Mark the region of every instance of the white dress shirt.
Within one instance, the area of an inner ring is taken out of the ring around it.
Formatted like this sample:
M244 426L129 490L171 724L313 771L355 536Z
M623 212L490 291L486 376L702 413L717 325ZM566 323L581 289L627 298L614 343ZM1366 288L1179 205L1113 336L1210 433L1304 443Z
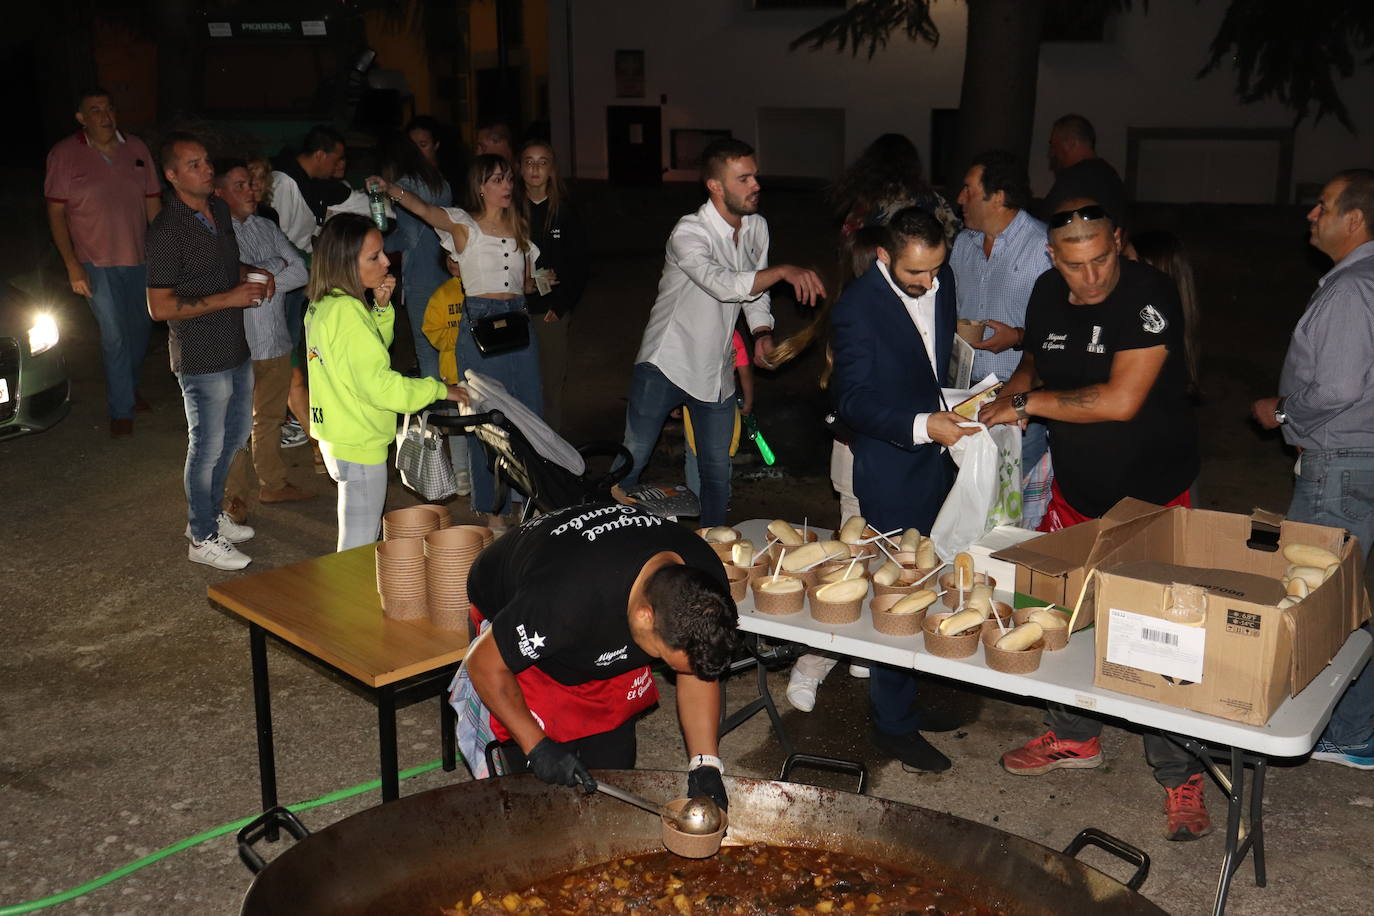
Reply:
M935 315L936 297L939 287L938 277L934 278L931 287L926 294L918 298L909 296L893 281L886 265L879 259L877 265L884 278L906 310L922 339L926 354L937 380L942 376L935 364ZM930 413L917 413L913 423L913 445L928 444L933 441L928 434L927 425Z
M697 211L681 218L669 237L657 298L646 326L636 361L650 363L693 398L706 402L721 402L734 393L732 333L742 307L751 329L773 328L769 293L751 293L757 273L766 268L769 238L766 220L758 214L743 216L738 236L709 200Z
M295 180L284 172L273 170L272 206L278 213L280 227L290 242L303 252L311 253L313 238L319 227L315 216L306 202Z

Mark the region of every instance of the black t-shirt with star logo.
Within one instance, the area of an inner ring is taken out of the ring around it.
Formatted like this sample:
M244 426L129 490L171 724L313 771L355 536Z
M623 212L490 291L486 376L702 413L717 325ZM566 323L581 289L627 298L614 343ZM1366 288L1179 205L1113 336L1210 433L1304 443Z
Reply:
M610 678L641 667L653 661L632 639L627 616L630 589L646 561L662 551L674 551L690 565L712 572L724 587L728 584L719 558L701 538L683 526L637 508L611 503L579 506L535 518L497 540L480 555L468 575L468 596L474 606L492 623L492 636L507 666L515 673L534 665L559 683L571 686Z
M1037 281L1028 302L1024 348L1034 357L1037 374L1048 391L1065 391L1108 382L1115 353L1164 345L1168 350L1167 360L1140 410L1132 420L1086 423L1047 420L1054 473L1063 494L1073 508L1087 516L1100 517L1126 495L1158 504L1168 503L1190 487L1198 474L1199 456L1194 412L1187 393L1187 373L1184 355L1184 319L1175 283L1167 275L1149 266L1122 258L1119 285L1098 305L1073 305L1068 301L1069 287L1057 269L1046 271Z

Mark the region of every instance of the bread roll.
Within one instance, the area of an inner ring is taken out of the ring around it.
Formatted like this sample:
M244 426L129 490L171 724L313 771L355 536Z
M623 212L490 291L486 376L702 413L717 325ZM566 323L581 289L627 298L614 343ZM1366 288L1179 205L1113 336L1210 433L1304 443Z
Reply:
M747 539L742 539L735 542L732 547L731 558L733 565L744 567L749 567L753 565L754 547L751 541Z
M955 587L961 589L970 589L974 583L974 568L972 556L967 553L958 553L954 559L955 581Z
M1340 558L1326 549L1312 545L1297 543L1292 543L1283 547L1282 552L1285 558L1294 565L1316 567L1322 570L1333 564L1339 564Z
M1282 581L1285 586L1287 594L1301 599L1307 597L1310 592L1310 588L1305 579L1285 577Z
M845 579L840 581L820 586L816 591L816 597L826 602L846 602L860 600L868 594L868 582L863 579Z
M772 521L768 526L768 530L782 545L791 547L803 545L804 540L799 532L790 524L780 519Z
M999 638L995 645L996 649L1010 651L1023 651L1030 648L1037 642L1043 638L1044 633L1040 624L1033 622L1028 622L1017 627Z
M853 544L862 539L864 531L867 527L867 520L862 516L853 516L846 520L841 527L838 540L846 544Z
M905 552L916 552L918 549L923 539L920 530L913 528L908 528L902 533L899 544L899 550Z
M1314 589L1320 586L1326 579L1325 571L1316 567L1290 565L1285 574L1286 579L1303 579L1310 589Z
M918 568L925 569L929 569L934 568L937 564L937 557L934 542L929 538L922 538L916 550L916 564Z
M940 635L951 636L957 635L970 629L981 625L985 616L976 610L964 610L950 616L940 622L937 628Z
M895 615L906 615L916 613L927 608L937 600L937 594L931 589L922 589L900 600L886 612Z
M892 561L888 561L881 566L872 577L875 584L885 586L890 586L895 585L900 577L901 571L901 567Z
M1067 627L1068 622L1063 614L1046 608L1040 608L1030 612L1026 621L1039 623L1043 630L1062 629Z
M755 588L762 591L773 593L786 593L802 591L806 585L801 579L781 576L775 577L769 576L755 580Z
M821 583L827 583L836 582L846 579L856 579L865 578L865 571L861 565L857 564L846 564L844 567L830 571L821 576Z
M734 529L728 526L716 526L709 529L705 535L705 539L711 543L725 544L732 543L739 538L739 533Z

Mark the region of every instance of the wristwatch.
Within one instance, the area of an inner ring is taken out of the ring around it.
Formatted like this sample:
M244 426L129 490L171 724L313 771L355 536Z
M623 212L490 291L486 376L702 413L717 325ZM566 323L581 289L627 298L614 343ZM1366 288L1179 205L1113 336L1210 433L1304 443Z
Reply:
M1012 406L1018 418L1022 420L1026 420L1030 419L1027 409L1028 398L1029 392L1021 392L1013 395L1011 399Z
M1283 425L1287 423L1288 417L1284 409L1285 399L1280 397L1275 407L1274 412L1275 421L1279 425Z

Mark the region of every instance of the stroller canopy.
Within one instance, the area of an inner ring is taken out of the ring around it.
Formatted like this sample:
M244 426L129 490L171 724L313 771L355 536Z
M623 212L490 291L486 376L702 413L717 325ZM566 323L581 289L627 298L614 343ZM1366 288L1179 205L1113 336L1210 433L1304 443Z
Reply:
M541 418L508 392L499 380L482 375L472 370L464 372L466 386L472 402L462 413L469 414L498 410L515 426L541 457L579 477L585 473L586 465L583 456L563 438L551 429Z

